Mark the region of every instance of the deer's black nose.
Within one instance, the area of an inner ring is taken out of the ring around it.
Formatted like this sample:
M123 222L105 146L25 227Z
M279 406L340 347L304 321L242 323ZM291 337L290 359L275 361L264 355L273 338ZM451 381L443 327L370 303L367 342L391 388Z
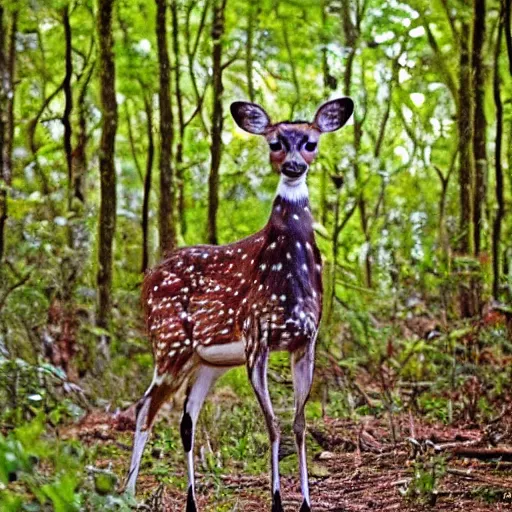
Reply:
M295 162L291 162L285 162L281 167L281 172L287 176L293 178L301 176L307 169L307 164Z

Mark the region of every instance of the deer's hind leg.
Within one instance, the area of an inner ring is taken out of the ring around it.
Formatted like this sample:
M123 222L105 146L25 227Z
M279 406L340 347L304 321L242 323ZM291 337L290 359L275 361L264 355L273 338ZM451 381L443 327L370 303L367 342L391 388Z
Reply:
M155 376L150 386L142 398L137 404L136 409L136 429L134 437L133 447L130 468L125 486L125 492L135 495L136 482L144 449L151 432L152 427L157 414L161 407L170 396L176 390L178 386L169 383L164 380L160 381L155 371Z
M180 427L180 431L184 449L187 458L188 478L189 488L188 486L187 505L186 512L196 512L195 493L194 462L194 440L197 421L199 414L210 389L218 378L230 368L227 367L200 365L191 379L186 398Z
M301 488L303 499L300 512L311 512L311 504L309 492L308 476L305 439L305 406L309 396L312 384L314 371L315 339L305 347L292 353L291 360L293 382L294 384L295 408L295 415L293 427L295 435L298 456Z

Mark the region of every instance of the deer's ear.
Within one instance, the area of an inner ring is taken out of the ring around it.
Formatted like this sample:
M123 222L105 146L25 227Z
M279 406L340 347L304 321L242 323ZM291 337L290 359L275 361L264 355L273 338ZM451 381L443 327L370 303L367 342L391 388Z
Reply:
M238 101L231 104L230 110L233 117L238 126L249 133L256 134L263 134L267 128L271 123L270 119L262 107L254 103Z
M352 114L354 109L354 104L351 98L340 98L327 102L320 107L317 112L313 123L322 133L335 131L341 128L348 120Z

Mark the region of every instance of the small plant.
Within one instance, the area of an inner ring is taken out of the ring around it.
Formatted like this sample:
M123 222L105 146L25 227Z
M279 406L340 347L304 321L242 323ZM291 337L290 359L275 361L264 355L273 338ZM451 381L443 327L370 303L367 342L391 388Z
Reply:
M446 471L446 462L443 456L435 455L430 457L428 463L423 460L419 460L414 463L414 470L413 477L408 486L404 494L410 499L430 506L435 506L437 499L439 485Z

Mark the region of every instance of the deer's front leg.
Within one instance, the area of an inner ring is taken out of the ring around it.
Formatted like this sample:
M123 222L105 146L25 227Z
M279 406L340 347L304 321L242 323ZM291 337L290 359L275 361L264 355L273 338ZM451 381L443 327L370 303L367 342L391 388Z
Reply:
M313 339L304 349L296 350L292 355L292 374L294 386L295 402L295 416L293 428L295 435L299 464L301 487L303 498L303 502L299 512L311 512L311 503L309 493L305 438L305 406L310 393L313 378L314 368L315 343Z
M223 367L213 367L202 365L197 369L187 393L180 429L183 446L187 457L188 479L189 484L187 498L187 503L186 512L196 512L197 510L195 499L194 454L194 444L195 430L199 414L209 391L215 382L227 369Z
M269 354L269 349L266 347L261 347L253 352L248 358L248 372L251 383L264 415L266 421L271 447L271 463L272 485L272 512L284 512L281 503L279 471L279 458L278 460L280 435L278 422L273 410L268 388L267 375L267 366Z

